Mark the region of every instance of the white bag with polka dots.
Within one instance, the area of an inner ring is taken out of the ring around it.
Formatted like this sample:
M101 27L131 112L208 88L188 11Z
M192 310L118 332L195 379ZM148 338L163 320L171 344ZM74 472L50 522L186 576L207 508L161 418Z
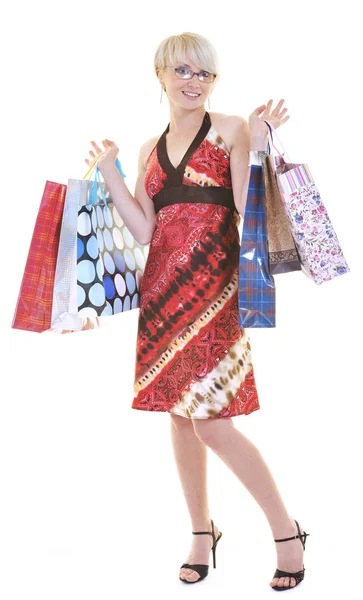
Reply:
M63 215L54 285L51 327L56 330L81 330L85 319L98 321L97 317L109 316L139 307L139 289L149 246L141 246L133 237L121 219L103 182L89 179L69 179ZM119 171L124 176L119 164Z

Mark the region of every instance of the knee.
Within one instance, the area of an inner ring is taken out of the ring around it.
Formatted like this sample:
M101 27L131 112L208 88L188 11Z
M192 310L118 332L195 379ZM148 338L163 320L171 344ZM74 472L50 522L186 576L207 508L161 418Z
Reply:
M212 448L217 448L229 434L230 430L234 427L233 423L231 419L200 419L193 422L195 434L204 444Z

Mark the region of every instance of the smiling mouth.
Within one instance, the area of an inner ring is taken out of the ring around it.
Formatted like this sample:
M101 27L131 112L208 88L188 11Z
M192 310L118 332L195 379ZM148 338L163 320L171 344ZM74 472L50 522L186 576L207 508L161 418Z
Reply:
M202 94L198 93L190 93L183 91L181 92L186 96L190 98L196 98L200 96Z

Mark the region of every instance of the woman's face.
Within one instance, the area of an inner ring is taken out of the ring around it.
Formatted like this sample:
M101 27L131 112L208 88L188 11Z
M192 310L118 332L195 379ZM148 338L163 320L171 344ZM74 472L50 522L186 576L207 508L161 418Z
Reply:
M187 109L194 109L198 107L203 106L211 92L214 84L200 81L196 74L190 79L181 79L176 74L174 68L167 68L159 72L159 79L162 83L163 87L166 88L166 93L170 101L180 105ZM172 65L174 67L186 67L197 73L202 70L194 63L187 59L185 63Z

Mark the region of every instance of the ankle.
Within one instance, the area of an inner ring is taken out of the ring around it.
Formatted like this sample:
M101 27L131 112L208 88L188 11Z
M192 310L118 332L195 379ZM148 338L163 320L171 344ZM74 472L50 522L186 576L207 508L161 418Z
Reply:
M286 518L272 525L271 526L272 533L274 538L278 539L295 535L297 535L297 527L294 519L288 515Z
M211 531L211 518L209 517L202 517L204 518L193 519L192 522L192 531ZM215 529L215 525L214 523L214 527Z

